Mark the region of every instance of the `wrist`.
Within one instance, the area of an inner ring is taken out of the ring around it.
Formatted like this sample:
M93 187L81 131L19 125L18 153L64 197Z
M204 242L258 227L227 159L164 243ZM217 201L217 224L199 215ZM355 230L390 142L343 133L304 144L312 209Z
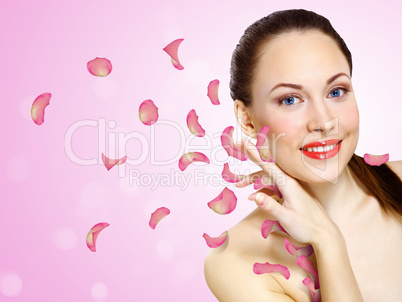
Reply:
M334 223L334 226L330 228L321 228L317 235L315 239L311 244L314 249L315 253L325 253L335 250L346 248L346 243L342 233L338 227Z
M318 274L320 277L320 288L322 301L359 301L363 301L358 284L351 265L347 249L346 241L338 227L334 228L324 229L323 230L312 245L314 249L317 266Z

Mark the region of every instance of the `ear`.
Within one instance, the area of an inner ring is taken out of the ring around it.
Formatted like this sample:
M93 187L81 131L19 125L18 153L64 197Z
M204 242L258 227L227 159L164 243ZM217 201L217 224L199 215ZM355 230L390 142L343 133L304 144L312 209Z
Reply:
M252 138L257 138L257 134L255 125L254 124L252 115L251 110L251 108L247 108L242 101L236 99L234 103L234 109L236 117L237 120L244 134L245 134Z

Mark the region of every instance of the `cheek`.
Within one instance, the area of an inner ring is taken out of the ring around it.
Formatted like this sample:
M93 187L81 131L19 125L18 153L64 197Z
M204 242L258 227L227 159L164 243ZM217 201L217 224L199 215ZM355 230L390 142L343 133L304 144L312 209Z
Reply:
M288 156L288 151L294 152L297 148L302 138L301 134L305 128L299 119L292 118L287 116L279 119L276 119L267 124L270 126L269 139L270 149L273 156L278 159L278 155L280 154L284 156Z
M298 130L302 125L303 119L299 116L294 114L290 114L286 113L282 115L280 111L271 110L267 110L264 112L268 111L265 115L263 110L261 110L257 119L257 126L260 130L264 126L270 126L269 137L273 135L277 136L286 134L286 136L294 132L298 132Z
M351 106L342 112L340 121L341 125L345 132L349 132L351 133L355 132L358 133L359 129L359 114L358 109L356 104L353 104L355 105Z

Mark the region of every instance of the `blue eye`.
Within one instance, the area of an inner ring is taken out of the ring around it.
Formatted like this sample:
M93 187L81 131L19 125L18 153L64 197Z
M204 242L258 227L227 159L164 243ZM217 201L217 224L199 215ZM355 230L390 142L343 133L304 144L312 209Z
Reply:
M286 106L290 106L295 104L298 99L297 97L293 96L289 96L287 97L286 97L280 100L280 103L285 105Z
M340 88L337 88L333 90L330 93L330 97L335 98L337 98L341 96L345 93L345 90Z

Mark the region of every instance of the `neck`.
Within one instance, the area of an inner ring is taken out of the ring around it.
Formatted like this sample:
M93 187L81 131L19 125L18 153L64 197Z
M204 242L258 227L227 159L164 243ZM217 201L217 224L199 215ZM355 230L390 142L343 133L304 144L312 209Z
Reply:
M347 216L353 212L359 205L366 195L361 183L353 174L347 165L339 177L337 184L333 184L329 182L318 184L314 184L301 182L302 186L313 196L315 197L328 213L332 219L337 220Z

